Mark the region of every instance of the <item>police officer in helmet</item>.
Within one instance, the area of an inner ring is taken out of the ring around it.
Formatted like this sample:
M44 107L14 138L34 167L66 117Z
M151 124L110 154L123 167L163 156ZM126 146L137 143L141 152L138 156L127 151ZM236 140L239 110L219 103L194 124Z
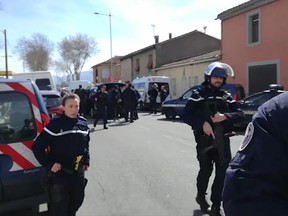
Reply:
M226 82L228 75L233 75L233 70L228 64L217 62L213 62L205 69L204 74L205 81L202 83L201 88L194 90L186 105L184 112L184 122L191 126L194 133L195 140L197 144L196 148L197 152L197 158L199 162L200 169L197 178L197 192L196 201L200 206L201 210L205 213L215 216L221 216L222 214L221 210L222 192L226 169L231 158L230 141L229 136L233 131L233 123L244 121L244 115L236 102L229 93L220 89ZM213 171L214 163L215 165L215 176L211 190L211 194L212 208L206 200L206 193L210 177ZM217 125L223 129L223 133L219 136L214 131ZM215 145L216 138L221 144L221 148ZM221 140L217 137L222 137ZM220 149L223 154L220 154Z

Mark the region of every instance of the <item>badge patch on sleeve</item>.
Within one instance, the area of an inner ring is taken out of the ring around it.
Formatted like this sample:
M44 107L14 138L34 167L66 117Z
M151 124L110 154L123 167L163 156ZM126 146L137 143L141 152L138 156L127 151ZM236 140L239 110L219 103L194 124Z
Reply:
M241 151L245 149L248 145L253 137L254 131L254 127L252 123L250 122L247 127L245 133L244 138L240 146L239 151Z

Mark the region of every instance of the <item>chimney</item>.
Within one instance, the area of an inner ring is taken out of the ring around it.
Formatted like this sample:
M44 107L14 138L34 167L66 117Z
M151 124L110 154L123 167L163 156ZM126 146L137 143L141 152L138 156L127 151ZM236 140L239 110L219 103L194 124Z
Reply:
M173 38L172 37L172 33L169 33L169 39Z
M159 42L159 35L156 35L154 36L155 40L155 44L158 44Z

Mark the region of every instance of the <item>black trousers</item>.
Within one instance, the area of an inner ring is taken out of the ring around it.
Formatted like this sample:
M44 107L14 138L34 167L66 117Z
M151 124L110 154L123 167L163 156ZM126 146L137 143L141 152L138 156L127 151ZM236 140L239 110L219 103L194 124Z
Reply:
M231 155L230 144L229 138L224 137L225 154L225 158L220 158L217 149L215 148L208 151L205 151L208 147L212 145L212 138L206 135L199 136L195 136L197 144L197 158L199 162L200 169L198 173L197 180L197 191L200 196L205 196L208 187L209 181L213 171L214 166L215 164L215 175L212 186L211 191L211 199L213 206L220 207L222 200L222 193L224 182L227 167L231 159Z
M125 119L127 122L129 117L130 121L131 122L132 122L134 118L135 109L135 105L131 104L126 104L124 105L125 115Z
M84 176L82 176L75 174L68 174L61 172L53 174L50 178L49 190L51 202L49 204L49 216L75 216L77 211L83 203L84 197L85 180Z
M151 112L157 112L157 104L156 99L150 99L150 102Z
M106 127L107 121L107 107L105 106L103 107L98 107L96 113L96 117L94 121L94 126L95 128L97 124L100 119L103 119L103 126Z

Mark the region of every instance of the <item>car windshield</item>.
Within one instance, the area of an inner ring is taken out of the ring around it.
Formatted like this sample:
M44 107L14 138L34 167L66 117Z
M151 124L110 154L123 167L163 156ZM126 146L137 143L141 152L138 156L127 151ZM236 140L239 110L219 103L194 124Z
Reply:
M277 92L272 94L271 92L264 92L262 93L256 94L249 97L244 100L244 104L247 104L256 106L260 106L261 105L272 98L273 97L283 92Z
M47 108L55 107L60 106L62 105L62 101L61 97L57 96L49 95L43 95L44 102Z
M28 97L24 94L17 92L8 92L10 93L4 92L6 93L1 93L0 98L0 144L7 143L23 141L29 139L34 138L37 132L35 122L33 118L33 111Z

